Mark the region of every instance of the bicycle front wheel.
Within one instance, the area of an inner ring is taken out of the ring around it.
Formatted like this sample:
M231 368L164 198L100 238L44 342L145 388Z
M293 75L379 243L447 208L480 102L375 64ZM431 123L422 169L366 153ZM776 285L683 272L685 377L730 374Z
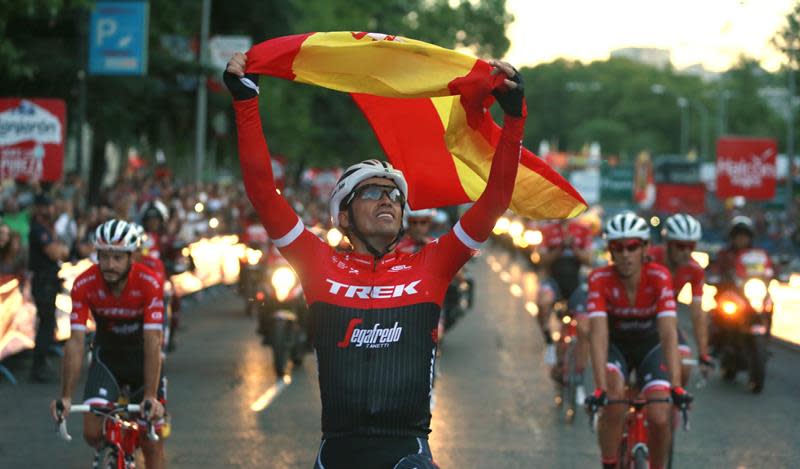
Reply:
M633 469L648 469L649 465L648 458L647 454L643 448L637 448L633 455Z
M95 456L93 468L100 469L118 469L119 465L117 449L111 446L105 446L98 451Z

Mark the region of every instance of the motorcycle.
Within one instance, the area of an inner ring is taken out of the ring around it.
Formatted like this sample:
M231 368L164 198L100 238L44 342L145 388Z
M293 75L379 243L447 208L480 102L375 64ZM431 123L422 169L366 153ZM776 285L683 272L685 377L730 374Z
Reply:
M245 301L245 314L250 317L261 302L265 301L266 295L265 282L267 270L266 260L261 249L246 247L242 257L239 258L240 271L238 287L238 291L240 295Z
M774 271L767 253L760 249L747 249L736 258L734 278L719 285L716 297L716 306L711 312L711 326L710 343L719 362L723 378L732 382L740 371L747 371L749 375L749 387L753 393L760 393L764 386L773 308L773 303L768 290L769 283L774 276ZM709 283L720 282L710 274Z
M258 305L258 313L259 331L263 337L262 343L272 346L274 371L278 377L283 377L286 373L289 360L293 362L294 366L301 366L305 354L308 349L308 336L305 328L306 306L302 288L297 275L294 271L282 257L278 257L270 263L268 281L263 282L266 297Z

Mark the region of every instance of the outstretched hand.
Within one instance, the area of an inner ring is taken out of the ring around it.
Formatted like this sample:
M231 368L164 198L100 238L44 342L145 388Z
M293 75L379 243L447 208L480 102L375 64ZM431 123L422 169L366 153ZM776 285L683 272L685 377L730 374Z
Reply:
M491 74L494 75L501 73L507 77L503 80L504 86L496 89L492 93L499 104L506 114L516 117L523 117L526 113L524 95L524 83L521 76L515 68L508 63L503 61L493 59L487 62L493 67Z
M240 52L236 52L229 61L223 76L223 81L235 100L245 100L253 98L259 94L258 81L258 76L254 74L245 74L247 56Z

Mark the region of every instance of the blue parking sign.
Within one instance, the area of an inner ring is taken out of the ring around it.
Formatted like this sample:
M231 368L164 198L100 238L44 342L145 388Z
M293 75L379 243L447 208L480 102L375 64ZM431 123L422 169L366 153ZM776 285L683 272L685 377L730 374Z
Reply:
M110 1L100 1L96 5L90 17L89 73L96 75L144 75L147 71L148 15L148 3L143 1L114 2Z

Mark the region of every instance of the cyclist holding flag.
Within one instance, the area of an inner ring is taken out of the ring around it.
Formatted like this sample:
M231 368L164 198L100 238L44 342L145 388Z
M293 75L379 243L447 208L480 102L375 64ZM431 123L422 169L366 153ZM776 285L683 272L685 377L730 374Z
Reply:
M481 196L448 233L411 255L394 251L403 234L402 223L408 188L403 174L384 161L368 160L348 167L331 193L330 210L333 223L348 235L355 250L339 254L306 229L285 199L276 190L259 113L257 76L245 74L247 57L237 52L230 61L223 79L234 97L241 168L247 194L276 246L299 274L309 306L312 340L317 354L322 413L322 440L315 467L324 468L436 468L427 441L430 430L430 397L437 342L436 330L441 305L450 280L488 237L496 221L510 204L518 167L526 109L521 78L510 64L492 60L493 74L504 73L503 87L492 92L505 112L505 124L493 158L487 185Z

